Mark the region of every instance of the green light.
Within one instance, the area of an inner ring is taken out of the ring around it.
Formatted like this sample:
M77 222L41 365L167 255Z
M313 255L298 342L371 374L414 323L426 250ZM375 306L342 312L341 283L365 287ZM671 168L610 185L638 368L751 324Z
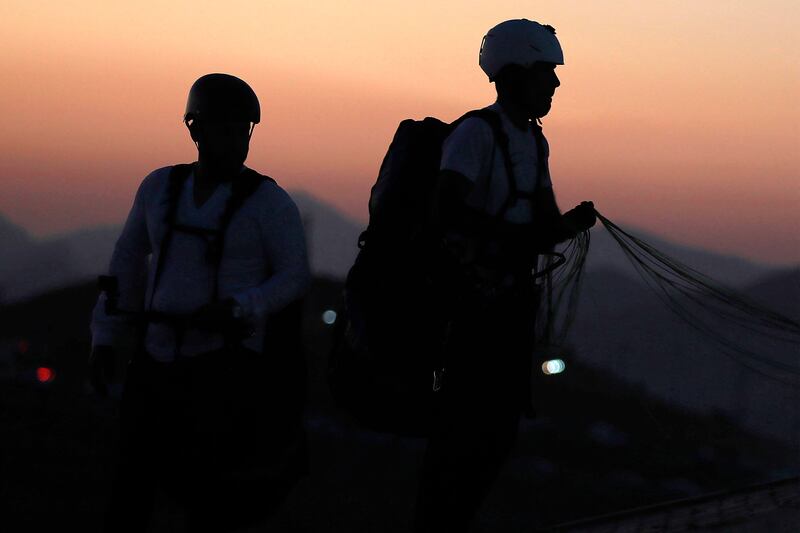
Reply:
M542 365L542 370L545 375L551 375L558 374L564 372L566 366L564 361L560 359L555 359L553 360L545 361Z
M322 318L323 322L327 325L331 325L334 324L337 318L337 314L335 311L331 310L327 310L322 314Z

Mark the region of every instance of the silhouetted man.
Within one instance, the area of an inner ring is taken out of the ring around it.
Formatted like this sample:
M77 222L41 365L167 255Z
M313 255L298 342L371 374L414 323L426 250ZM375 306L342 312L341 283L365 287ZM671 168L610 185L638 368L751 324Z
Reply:
M121 460L106 524L108 531L143 531L151 521L156 487L185 509L190 531L225 531L258 520L283 499L304 467L304 446L301 423L304 377L297 347L299 321L296 306L311 282L302 224L294 201L272 180L244 166L253 129L260 120L260 106L256 95L245 81L226 74L209 74L198 79L190 90L184 120L199 152L196 163L157 169L143 180L114 251L109 271L116 280L100 298L93 315L92 381L102 391L103 370L114 355L114 344L131 325L138 325L142 344L128 368L122 402Z
M548 146L537 121L549 112L553 96L560 83L554 69L564 61L554 28L524 19L505 21L488 31L481 46L480 65L497 89L497 102L487 108L500 116L501 132L497 134L488 121L478 117L464 119L443 143L436 216L449 258L450 272L438 284L452 295L453 308L447 336L441 408L426 451L418 499L416 527L419 532L465 532L515 441L519 416L529 403L534 324L539 294L532 275L541 254L552 251L553 246L591 227L595 221L593 206L588 201L562 217L556 205L547 164Z

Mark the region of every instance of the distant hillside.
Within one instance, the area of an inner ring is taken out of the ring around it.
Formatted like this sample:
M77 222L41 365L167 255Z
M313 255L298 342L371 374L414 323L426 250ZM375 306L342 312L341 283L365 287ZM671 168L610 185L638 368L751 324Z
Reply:
M121 226L108 226L85 229L41 240L35 239L0 215L0 246L4 251L0 262L0 301L17 301L46 290L92 278L106 269L116 240L121 230ZM292 195L299 207L307 232L312 270L316 275L343 280L357 253L356 241L364 225L353 220L325 202L304 191L294 191ZM671 256L723 283L740 288L752 283L772 272L773 268L736 257L714 253L673 243L644 233L634 228L625 228ZM636 273L619 247L599 225L592 232L591 246L587 262L587 271L595 272L612 270L631 278L637 278Z
M358 250L357 245L358 236L364 228L361 224L349 218L330 205L306 192L300 191L295 191L290 194L297 204L302 216L306 231L312 272L317 275L338 279L343 279L352 265Z
M771 273L764 277L746 289L745 293L754 300L800 322L800 268L794 268Z
M0 213L0 242L5 246L23 246L30 243L31 239L30 235L22 228L14 224Z
M722 412L752 429L791 443L800 442L800 390L768 379L736 362L720 345L701 334L669 310L655 294L640 282L615 270L598 270L587 274L582 293L577 318L572 330L569 343L580 361L591 366L608 370L626 381L637 385L668 402L701 412ZM772 309L797 318L800 299L800 269L770 274L742 291L747 297ZM717 330L725 332L738 346L800 368L800 347L755 336L745 328L737 327L711 315L699 314Z
M70 245L60 240L48 240L42 241L34 239L23 229L15 225L0 214L0 289L0 302L16 301L37 293L62 286L80 279L81 274L72 261Z
M121 231L121 226L106 226L83 229L44 239L34 239L22 228L12 223L0 214L0 249L4 250L0 258L0 302L11 302L18 301L48 290L94 278L106 270L115 243ZM356 242L362 227L327 204L304 192L296 192L292 195L298 205L306 228L311 266L315 275L337 279L341 279L345 276L355 257L357 251Z
M771 271L772 267L756 263L739 257L711 252L678 244L645 232L633 227L624 227L625 230L650 244L660 251L703 273L717 281L732 287L742 287L757 280ZM632 276L638 276L624 253L608 232L599 223L591 232L591 245L586 267L590 270L618 270Z
M656 398L607 369L591 368L568 350L562 354L567 363L564 373L548 376L538 371L534 377L537 417L521 421L518 444L484 504L475 532L529 532L551 524L782 478L797 473L796 447L787 447L743 429L736 419L716 411L699 414ZM117 449L116 403L87 396L85 385L89 335L88 323L97 290L89 283L50 292L0 310L0 354L8 363L6 377L0 376L1 492L4 531L47 531L64 529L63 524L81 524L82 530L97 531ZM274 530L327 532L358 531L409 531L423 442L367 432L333 404L327 385L327 363L333 329L321 320L322 313L336 303L342 284L328 280L316 279L306 301L303 341L309 369L307 425L312 466L310 476L299 484L284 507L286 527ZM594 279L608 297L628 285L624 277L612 273L609 277ZM34 370L42 365L54 370L54 381L39 384ZM629 297L610 301L636 307L642 294L627 290Z
M86 228L48 239L48 241L61 243L70 250L70 260L73 267L84 279L106 272L114 245L121 231L121 226L98 226L100 227Z

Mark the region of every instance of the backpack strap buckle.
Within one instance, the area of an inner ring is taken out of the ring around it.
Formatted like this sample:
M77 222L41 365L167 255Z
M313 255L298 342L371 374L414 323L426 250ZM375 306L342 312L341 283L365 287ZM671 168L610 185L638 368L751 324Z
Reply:
M446 370L444 367L440 369L435 369L433 372L433 381L432 388L433 392L440 392L442 387L443 378Z

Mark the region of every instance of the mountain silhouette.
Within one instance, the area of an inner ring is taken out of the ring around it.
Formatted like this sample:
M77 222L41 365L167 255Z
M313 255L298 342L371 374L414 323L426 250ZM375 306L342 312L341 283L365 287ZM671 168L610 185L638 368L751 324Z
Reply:
M656 249L719 282L732 287L743 287L756 281L771 272L775 268L732 255L722 254L675 243L663 238L632 227L623 227L626 231L651 245ZM587 271L613 269L638 278L638 275L621 249L605 229L598 225L591 232L591 245L587 260Z
M566 372L553 376L541 376L537 390L537 419L522 421L518 445L487 501L479 531L531 531L544 525L796 475L796 441L784 446L740 428L739 420L720 410L697 414L669 396L667 402L654 398L640 386L622 381L612 372L583 364L590 352L566 356ZM0 486L6 496L3 519L5 530L34 531L63 529L63 524L75 523L90 531L98 529L101 516L97 502L104 501L116 450L115 406L88 398L84 392L90 316L97 292L92 282L52 291L0 310L0 345L11 353L23 338L29 345L25 357L12 357L3 382L0 430L4 436L4 460ZM366 432L332 404L325 377L332 330L319 317L336 302L342 286L339 282L316 279L306 300L304 344L309 363L309 432L313 465L310 478L300 483L284 510L280 531L294 530L288 524L301 524L307 531L405 531L415 488L421 442ZM602 298L614 296L612 282L626 288L631 280L613 271L592 280ZM53 368L58 377L50 384L37 383L34 371L41 364ZM635 311L638 305L647 304L648 296L635 290L625 307ZM778 417L791 411L772 407ZM764 281L774 287L781 279ZM609 329L602 320L596 326Z
M294 191L290 194L298 206L305 226L312 272L316 275L336 279L343 279L352 265L358 250L356 245L359 234L364 229L363 225L346 216L330 205L308 193L304 191Z
M698 332L668 309L656 295L640 281L617 270L599 270L586 274L576 320L567 343L581 363L608 371L669 403L700 413L725 413L756 432L790 443L800 442L800 390L771 380L737 363L720 345ZM745 296L776 311L797 317L800 288L800 269L772 273L740 290ZM700 315L718 331L722 330L739 346L798 367L798 347L756 337L744 328L734 328L714 315Z
M24 229L14 224L0 213L0 242L5 246L21 246L29 244L32 238Z
M790 318L800 321L800 268L792 268L778 271L767 275L745 289L745 294L757 302L767 306L776 311Z
M15 225L0 215L0 246L4 251L0 264L0 287L3 301L17 301L46 290L92 278L106 270L115 243L121 230L121 225L89 228L41 239L32 238L23 228ZM297 204L306 227L312 272L317 276L340 280L344 279L357 253L357 239L365 224L352 219L324 201L305 191L292 191L292 196ZM760 264L741 258L677 244L634 228L625 229L684 263L731 287L742 288L775 271L776 267ZM614 270L632 280L639 277L621 250L605 230L599 226L592 230L592 240L587 262L587 273Z
M75 267L71 258L71 251L68 243L58 240L38 240L33 238L22 228L13 224L0 214L0 248L3 252L0 256L0 303L14 301L73 282L81 277L81 273Z

